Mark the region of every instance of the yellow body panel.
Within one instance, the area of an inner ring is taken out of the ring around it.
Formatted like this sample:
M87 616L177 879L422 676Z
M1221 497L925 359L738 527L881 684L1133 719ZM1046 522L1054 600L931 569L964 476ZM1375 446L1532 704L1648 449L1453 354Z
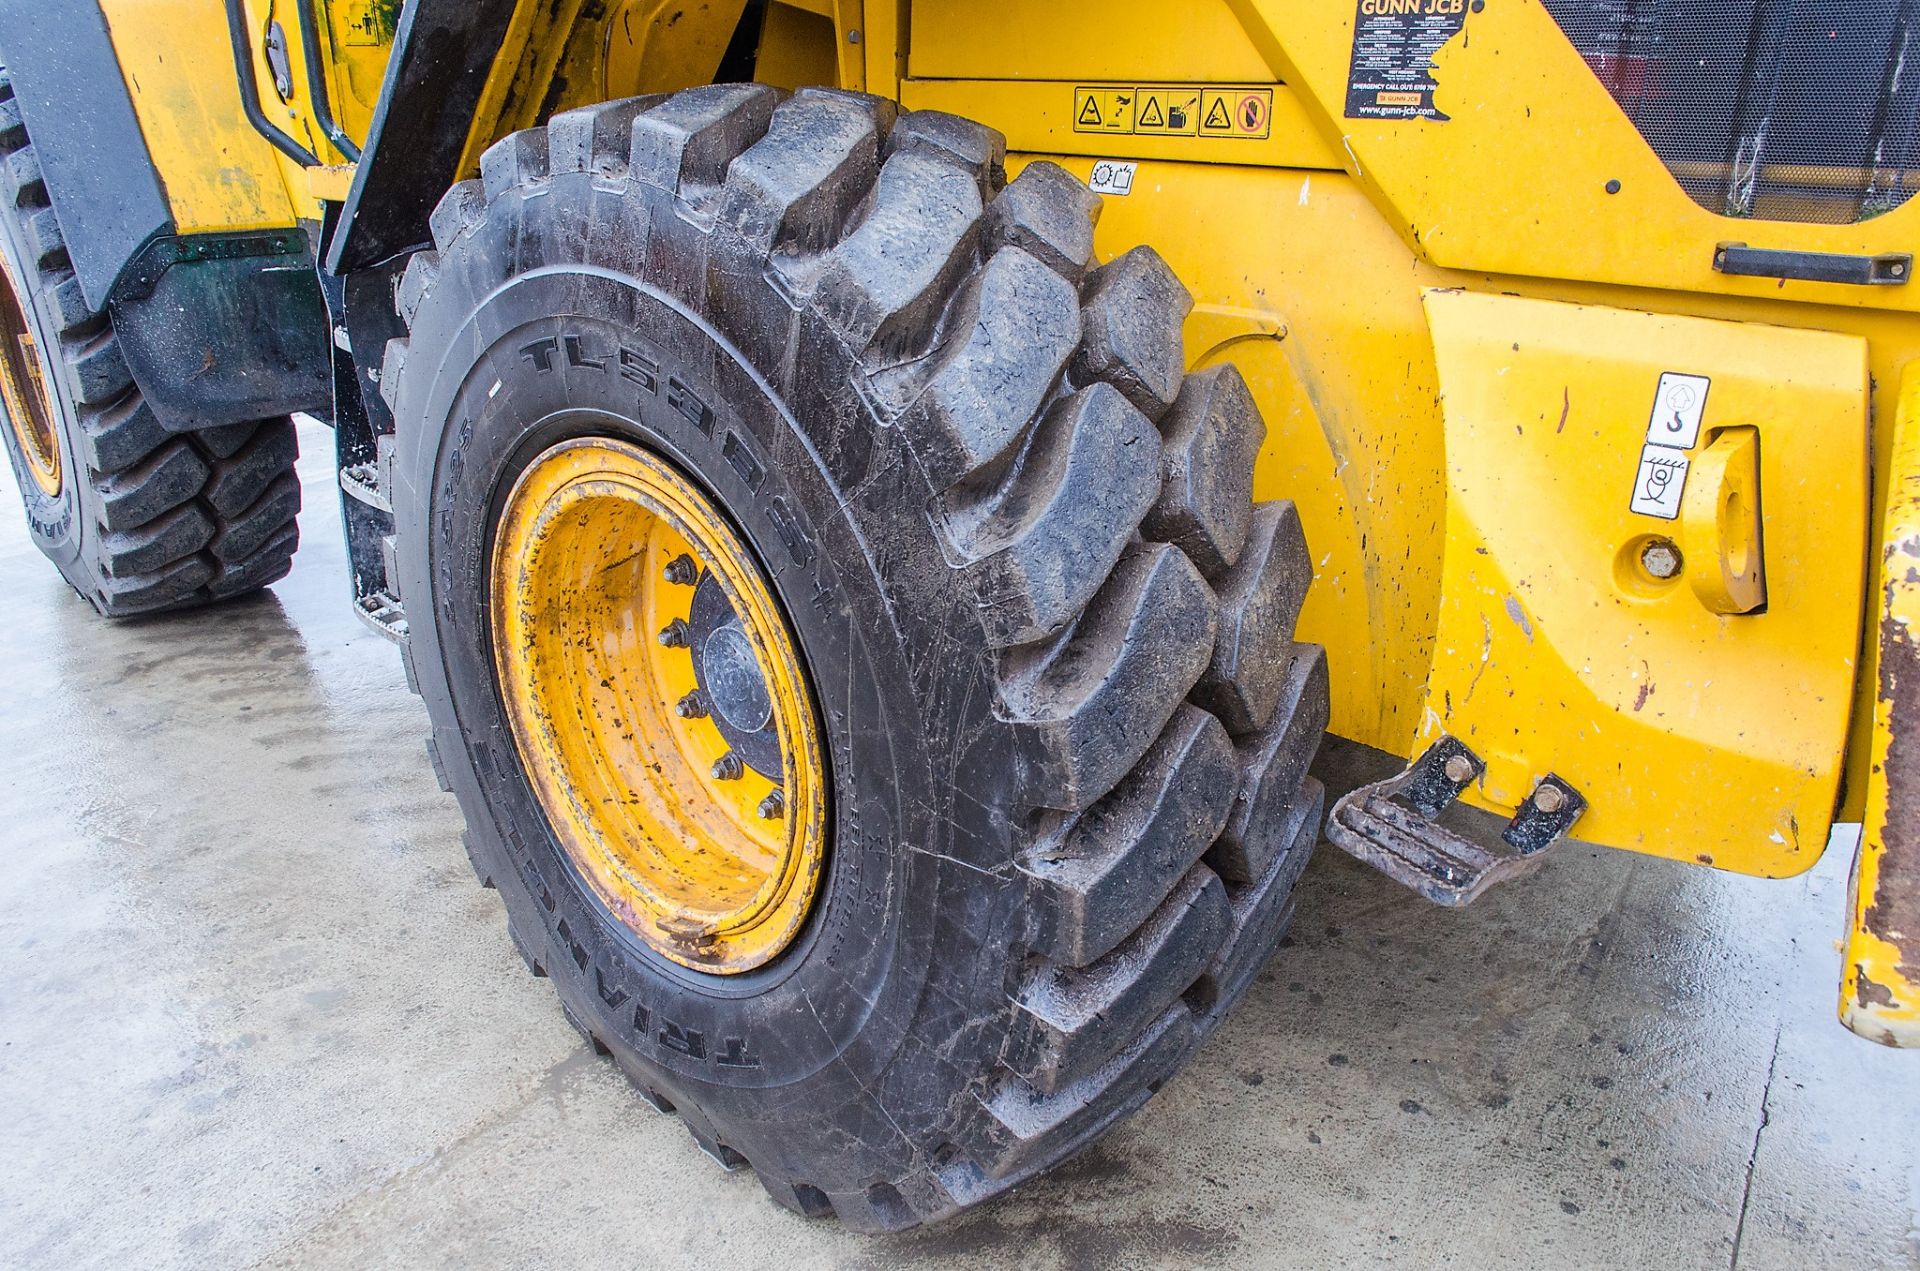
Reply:
M607 23L605 82L608 96L671 91L711 80L743 9L740 0L701 0L691 5L682 0L628 0L617 7Z
M1007 79L1079 78L1090 82L1151 78L1172 80L1265 81L1271 77L1264 60L1223 0L1185 0L1178 4L1089 4L1082 0L1026 0L1005 6L982 6L974 0L913 0L909 67L914 78ZM1067 77L1059 73L1063 62L1073 68Z
M1683 191L1541 4L1488 4L1437 55L1438 102L1451 121L1344 119L1354 12L1351 5L1332 10L1316 0L1227 0L1267 56L1273 75L1300 90L1323 133L1351 158L1350 167L1422 255L1440 265L1488 272L1908 311L1920 310L1920 292L1910 287L1868 287L1731 276L1713 270L1715 246L1731 239L1771 248L1841 253L1909 251L1920 232L1920 201L1856 224L1837 225L1730 219L1707 212Z
M1425 298L1439 366L1447 507L1439 625L1416 750L1450 734L1466 742L1487 764L1468 801L1510 817L1548 771L1575 786L1591 804L1576 832L1582 840L1775 875L1799 874L1820 855L1834 806L1855 672L1863 579L1851 566L1865 553L1866 347L1857 337L1442 290ZM1669 389L1705 406L1693 446L1655 451L1691 463L1685 478L1656 461L1651 479L1713 509L1752 507L1751 483L1730 491L1725 460L1758 456L1766 513L1764 612L1732 612L1725 561L1737 554L1744 579L1754 563L1750 544L1728 550L1717 517L1635 511L1645 439L1670 435L1660 387L1667 372L1688 374ZM1654 542L1676 544L1683 567L1670 578L1648 574L1642 556Z
M289 194L287 167L298 177L298 167L285 160L249 124L242 111L225 16L216 4L183 5L175 0L102 0L102 5L145 141L164 186L178 231L183 234L281 228L293 225L296 216L318 212L300 177L298 198Z
M400 6L397 0L313 0L319 11L317 27L329 44L323 55L327 65L329 102L336 120L354 142L364 144L378 100L393 43Z

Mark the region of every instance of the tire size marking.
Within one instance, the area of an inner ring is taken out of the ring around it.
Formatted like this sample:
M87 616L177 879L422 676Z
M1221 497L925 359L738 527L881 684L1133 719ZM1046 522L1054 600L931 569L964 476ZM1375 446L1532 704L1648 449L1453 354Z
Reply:
M657 1052L719 1068L754 1069L762 1066L758 1054L745 1037L725 1036L711 1046L705 1031L676 1022L655 1008L636 1002L631 1015L631 1032L634 1043L642 1043ZM591 956L576 937L564 917L554 925L562 949L607 1008L611 1018L619 1019L621 1008L634 997L606 964ZM558 910L557 899L543 881L539 868L519 835L503 836L533 894L550 915Z
M612 357L590 350L586 336L564 333L559 336L547 336L523 346L521 356L532 363L539 374L549 374L555 370L562 351L569 368L607 372L610 364L617 367L619 377L657 399L661 397L660 364L656 356L642 349L625 345L618 345ZM683 381L669 375L663 396L667 406L685 419L706 436L712 437L715 417L710 406Z
M519 354L541 374L551 374L563 363L573 369L615 374L644 393L661 401L710 441L715 436L716 417L712 407L678 376L663 375L660 357L649 349L625 344L616 345L611 352L602 352L589 335L564 332L532 341L522 347ZM760 497L769 466L755 442L742 431L729 427L720 430L720 455L753 495ZM816 551L803 526L782 498L776 495L768 502L767 513L776 533L797 566L806 567L815 559Z

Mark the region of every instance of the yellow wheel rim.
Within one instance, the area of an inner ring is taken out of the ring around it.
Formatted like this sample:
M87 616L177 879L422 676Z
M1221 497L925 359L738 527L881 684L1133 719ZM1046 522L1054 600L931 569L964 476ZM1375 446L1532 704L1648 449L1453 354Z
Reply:
M768 963L795 939L815 899L825 857L825 773L812 694L788 628L755 560L712 502L662 459L626 442L591 437L558 444L538 456L513 485L498 526L491 561L491 629L500 690L524 767L563 849L603 903L644 942L683 967L735 975Z
M13 264L0 252L0 275L4 275L4 287L0 287L0 393L11 428L37 485L50 497L61 490L62 470L52 403L45 379L45 365L26 312L26 302L15 275Z

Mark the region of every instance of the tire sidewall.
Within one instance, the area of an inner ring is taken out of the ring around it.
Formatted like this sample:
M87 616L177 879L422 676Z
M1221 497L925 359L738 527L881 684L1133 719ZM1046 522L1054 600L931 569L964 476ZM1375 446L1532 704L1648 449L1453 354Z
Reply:
M29 256L16 208L0 208L0 249L24 292L18 297L43 356L43 377L52 399L56 437L62 468L60 490L49 496L39 485L10 420L0 421L0 430L24 508L29 529L37 546L63 569L81 557L83 520L80 514L80 482L85 469L74 444L76 410L62 365L45 354L56 354L61 347L59 336L47 319L39 270L26 266Z
M408 365L407 391L424 399L405 413L398 454L400 561L416 674L436 721L458 721L437 731L452 782L493 869L511 871L520 887L503 887L515 925L539 923L557 964L545 967L576 1017L591 1020L595 1039L634 1058L677 1103L691 1095L739 1142L858 1100L913 1032L942 912L940 843L969 826L935 817L938 761L921 720L911 670L873 556L800 424L716 331L644 283L598 271L564 269L527 274L487 294L456 329L417 326L412 356L438 365ZM761 561L792 624L812 681L832 770L829 862L814 915L793 946L766 968L735 977L704 976L667 963L618 926L575 875L535 801L501 710L486 622L491 534L504 493L532 456L568 435L620 435L671 458L726 509Z

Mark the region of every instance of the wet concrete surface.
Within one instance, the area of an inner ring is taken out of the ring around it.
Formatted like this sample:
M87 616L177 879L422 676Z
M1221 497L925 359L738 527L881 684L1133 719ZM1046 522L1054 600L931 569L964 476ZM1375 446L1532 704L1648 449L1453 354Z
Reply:
M306 426L304 543L293 576L266 595L214 612L108 626L32 550L17 512L0 515L0 750L9 762L0 807L0 1260L11 1266L611 1266L692 1265L1050 1267L1456 1265L1812 1268L1920 1266L1920 1057L1855 1040L1832 1019L1848 853L1836 849L1804 880L1770 883L1608 852L1574 851L1460 914L1438 910L1328 849L1308 869L1293 935L1235 1015L1184 1073L1102 1145L997 1204L927 1232L869 1240L777 1210L748 1173L725 1175L587 1051L510 948L497 898L473 883L453 802L438 792L420 744L426 723L393 651L349 614L325 430Z

